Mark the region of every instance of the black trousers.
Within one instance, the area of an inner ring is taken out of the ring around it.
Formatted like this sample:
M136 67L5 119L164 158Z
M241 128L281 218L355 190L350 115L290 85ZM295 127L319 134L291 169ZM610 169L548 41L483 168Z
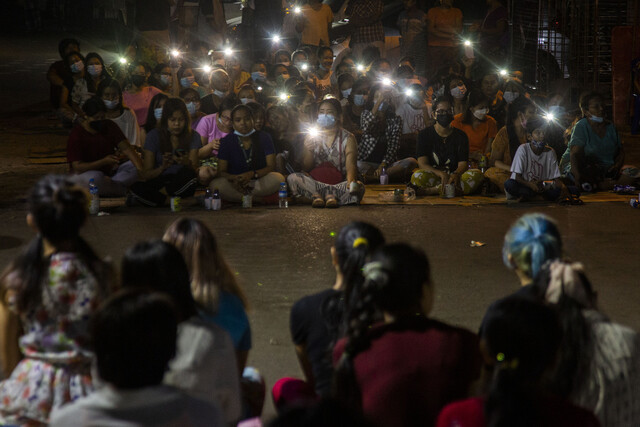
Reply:
M167 196L161 192L163 188L169 197L190 197L194 195L197 183L197 178L194 170L186 166L182 166L175 174L164 174L147 181L138 181L131 186L130 190L134 197L144 204L151 206L161 206L165 204Z

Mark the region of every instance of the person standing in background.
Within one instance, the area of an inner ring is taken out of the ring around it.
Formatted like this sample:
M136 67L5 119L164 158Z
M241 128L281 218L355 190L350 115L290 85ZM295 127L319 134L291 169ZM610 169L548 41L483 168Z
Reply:
M433 75L443 67L455 61L458 54L459 39L462 28L463 15L459 9L453 7L453 0L440 0L440 5L429 9L427 16L428 46L428 57L427 76L430 80Z
M382 57L384 57L385 46L383 25L381 20L384 8L382 0L352 0L347 7L345 13L349 18L349 22L353 28L350 46L355 57L360 58L365 48L369 46L374 46L378 48Z

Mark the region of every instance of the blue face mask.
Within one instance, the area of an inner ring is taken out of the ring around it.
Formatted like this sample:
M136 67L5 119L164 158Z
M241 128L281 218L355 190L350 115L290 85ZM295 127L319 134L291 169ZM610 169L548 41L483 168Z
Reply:
M160 77L160 81L163 86L168 86L170 83L170 76L165 75L161 75Z
M70 68L72 73L78 73L84 70L84 64L82 61L78 61L72 64L71 64Z
M154 111L154 117L157 119L155 120L160 120L162 116L163 108L161 107L159 108L155 108Z
M365 95L361 94L354 94L353 99L354 104L357 106L363 106L365 102Z
M255 129L252 129L251 131L245 134L243 134L236 130L234 130L234 134L240 137L247 137L255 133Z
M601 123L605 120L603 119L605 118L597 116L593 115L590 115L589 119L593 122L596 123Z
M341 91L342 95L344 98L348 98L352 91L352 88L348 88L350 89L343 90Z
M331 114L319 114L317 120L317 124L321 127L326 128L330 128L334 126L336 122L336 118Z
M542 141L532 140L531 143L532 147L537 151L540 151L544 149L546 145L544 141Z
M197 106L195 102L190 102L186 104L187 109L190 115L195 115L197 110Z
M256 81L259 80L266 80L266 73L265 73L257 71L251 73L252 80Z
M195 79L192 75L191 77L184 77L180 79L180 83L182 87L187 88L191 86L195 81Z
M253 99L249 98L242 98L240 99L242 103L242 104L246 104L251 101L253 101Z

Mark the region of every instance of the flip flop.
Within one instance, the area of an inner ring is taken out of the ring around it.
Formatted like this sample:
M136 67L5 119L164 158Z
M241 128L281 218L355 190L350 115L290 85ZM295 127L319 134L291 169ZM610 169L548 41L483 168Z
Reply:
M325 197L325 206L332 209L338 207L338 203L336 198L335 196L330 194Z
M324 208L325 206L325 202L323 198L318 194L314 194L312 197L312 207L315 208Z

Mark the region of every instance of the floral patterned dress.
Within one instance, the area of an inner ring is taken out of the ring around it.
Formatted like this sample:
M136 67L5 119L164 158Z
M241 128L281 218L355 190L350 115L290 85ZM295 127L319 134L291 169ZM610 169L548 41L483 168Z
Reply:
M83 261L75 253L57 253L51 256L48 272L42 288L41 304L21 317L25 333L21 337L19 342L24 358L14 370L9 378L0 383L0 424L40 425L48 422L50 410L89 394L93 389L90 368L94 356L88 349L88 320L100 302L100 289L97 281Z

